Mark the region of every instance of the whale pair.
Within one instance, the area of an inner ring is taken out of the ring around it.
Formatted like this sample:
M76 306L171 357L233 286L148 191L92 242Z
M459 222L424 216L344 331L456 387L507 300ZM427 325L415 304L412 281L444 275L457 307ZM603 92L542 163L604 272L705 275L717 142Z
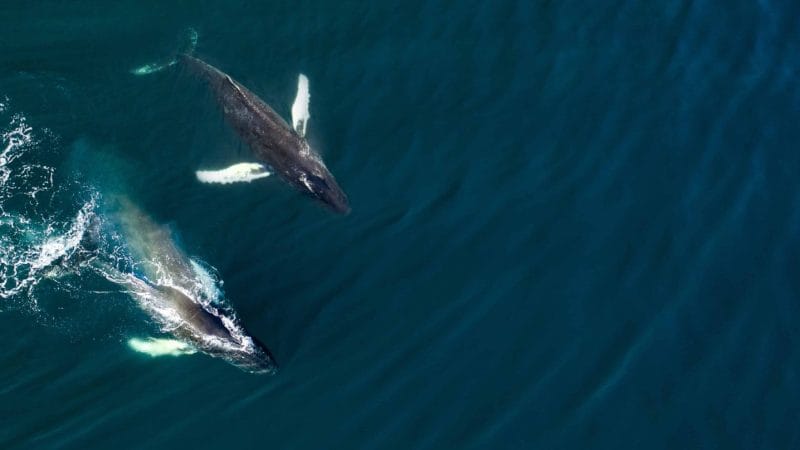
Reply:
M178 249L168 232L158 226L127 200L117 199L116 223L136 259L144 262L144 274L118 277L117 282L125 286L139 302L140 306L181 341L155 339L131 341L131 346L138 351L171 354L191 353L197 349L211 355L221 357L249 372L274 373L278 367L268 350L221 310L210 304L207 297L195 288L202 275L196 265ZM146 65L134 70L133 74L142 75L157 72L179 64L204 80L212 90L227 122L252 151L260 163L242 162L220 170L197 170L199 181L224 184L259 179L275 173L298 190L337 213L346 214L351 210L347 197L317 152L312 149L304 137L310 115L308 111L309 95L308 80L302 73L298 78L298 91L293 105L291 126L259 97L225 73L192 55L198 35L190 29L190 50L165 63ZM99 270L113 273L113 269L101 264Z

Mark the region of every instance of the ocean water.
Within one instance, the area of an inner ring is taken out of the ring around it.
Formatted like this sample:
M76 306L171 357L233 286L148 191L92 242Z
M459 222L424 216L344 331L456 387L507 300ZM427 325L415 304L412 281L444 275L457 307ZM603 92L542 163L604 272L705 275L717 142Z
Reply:
M0 7L0 407L0 448L365 448L653 448L800 448L800 3L788 1L413 1L404 2L62 2L4 2ZM110 183L123 190L158 223L168 225L186 254L200 261L246 328L272 351L281 368L275 376L252 374L201 353L154 357L131 350L130 339L166 336L125 291L97 274L69 268ZM311 99L308 137L348 195L354 211L346 216L333 215L274 177L225 186L198 183L195 170L253 161L202 83L178 67L147 76L132 75L131 69L167 58L184 44L189 27L198 31L196 55L224 70L289 119L299 72L308 75Z

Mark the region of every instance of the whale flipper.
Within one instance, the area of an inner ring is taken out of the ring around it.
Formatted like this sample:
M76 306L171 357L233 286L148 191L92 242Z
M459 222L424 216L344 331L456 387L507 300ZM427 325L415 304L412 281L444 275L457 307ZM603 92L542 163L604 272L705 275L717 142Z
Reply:
M272 172L268 167L263 164L257 163L238 163L223 169L215 170L200 170L196 171L196 177L200 182L214 184L230 184L240 182L248 182L269 176Z
M152 357L165 356L172 356L189 355L198 352L193 346L177 339L170 339L150 337L146 339L132 338L128 340L128 346L133 350L137 352L146 354Z
M291 109L292 119L293 126L295 130L301 137L305 137L307 123L310 117L309 108L309 101L310 97L308 83L308 79L304 74L299 74L298 79L298 85L296 97Z

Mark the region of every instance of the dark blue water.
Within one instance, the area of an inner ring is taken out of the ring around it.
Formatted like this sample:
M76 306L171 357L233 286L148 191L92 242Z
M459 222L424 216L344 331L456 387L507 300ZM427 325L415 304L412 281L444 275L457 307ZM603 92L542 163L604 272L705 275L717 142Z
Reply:
M1 209L3 297L0 307L0 448L800 448L800 162L800 4L788 1L503 1L491 2L182 2L176 4L13 2L0 6L0 150L7 149ZM127 339L159 331L127 295L95 276L32 277L12 272L21 255L41 255L41 236L62 236L100 189L87 174L105 173L108 159L127 160L127 192L157 221L175 230L183 250L214 267L239 318L274 354L282 370L274 377L249 374L206 355L155 358L131 351ZM189 26L199 31L197 55L223 69L288 118L299 72L309 75L311 94L309 138L350 198L354 212L343 217L328 212L275 178L225 187L197 183L195 169L250 159L203 85L179 68L139 78L130 69L167 56L181 45Z

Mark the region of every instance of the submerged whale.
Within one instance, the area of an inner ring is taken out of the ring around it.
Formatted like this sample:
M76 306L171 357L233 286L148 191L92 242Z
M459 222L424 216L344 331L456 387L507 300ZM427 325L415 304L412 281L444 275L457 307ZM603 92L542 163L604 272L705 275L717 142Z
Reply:
M113 232L120 236L133 264L133 270L127 271L116 267L113 263L98 257L90 264L108 279L123 286L137 301L140 307L158 322L162 329L170 333L193 348L212 356L219 357L248 372L261 373L276 373L277 364L267 348L252 336L241 326L232 310L221 305L218 298L221 294L213 285L210 274L200 265L188 257L176 244L169 229L156 223L125 197L114 197L108 218Z
M294 127L290 125L268 105L256 95L225 73L211 65L189 54L179 55L178 61L192 72L201 76L208 84L214 93L226 120L257 157L286 181L302 192L318 200L335 212L346 214L351 210L347 197L320 157L309 145L304 136L307 122L308 82L304 75L299 75L298 96L292 109Z

